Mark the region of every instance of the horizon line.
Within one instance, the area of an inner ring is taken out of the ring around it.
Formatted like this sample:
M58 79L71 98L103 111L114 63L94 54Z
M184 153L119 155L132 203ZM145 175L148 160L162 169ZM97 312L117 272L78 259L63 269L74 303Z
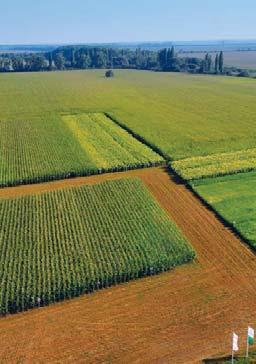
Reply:
M120 44L148 44L171 43L175 43L176 45L180 45L177 43L198 43L209 42L213 43L214 42L218 43L229 42L256 42L256 38L218 38L214 39L180 40L152 40L130 41L114 41L102 42L98 41L92 42L68 42L70 41L64 42L45 42L33 43L35 42L27 43L0 43L0 46L47 46L68 45L91 45L89 44L95 45L99 44L103 45Z

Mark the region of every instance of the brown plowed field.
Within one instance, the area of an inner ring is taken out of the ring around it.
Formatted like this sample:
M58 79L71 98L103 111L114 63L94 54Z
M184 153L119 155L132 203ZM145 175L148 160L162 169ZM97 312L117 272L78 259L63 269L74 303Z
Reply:
M39 185L2 190L1 195L10 196L65 186L135 175L140 177L160 203L180 227L196 249L198 257L196 262L178 268L170 272L128 283L75 299L25 313L11 316L0 320L0 363L151 363L198 363L202 358L221 353L229 353L232 329L242 336L241 349L245 348L245 331L248 323L256 327L256 260L254 254L237 238L218 221L215 216L202 205L199 200L182 185L175 182L164 170L155 168L144 170L56 182L45 185Z

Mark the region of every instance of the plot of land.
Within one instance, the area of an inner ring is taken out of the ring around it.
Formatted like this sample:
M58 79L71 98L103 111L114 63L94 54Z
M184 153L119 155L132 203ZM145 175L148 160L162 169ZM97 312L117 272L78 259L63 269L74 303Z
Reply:
M164 160L163 158L131 136L128 132L118 126L102 113L95 113L91 114L81 114L64 116L63 119L70 128L84 150L99 171L111 171L149 166L153 163L158 163Z
M53 124L52 128L60 129L55 123L61 113L70 114L92 112L108 112L150 143L158 147L173 160L198 156L255 148L256 132L256 124L252 121L256 119L256 82L252 79L207 76L128 70L115 70L115 78L110 81L103 77L104 70L92 70L88 71L0 74L0 120L29 120L33 121L41 118L42 128L48 129L45 120ZM42 140L46 139L43 133Z
M226 220L250 243L253 248L256 248L256 173L242 173L237 175L214 178L212 178L200 181L193 181L193 188Z
M255 70L256 68L256 51L224 51L224 55L225 65ZM185 52L187 53L181 53L180 56L182 57L186 56L187 57L194 57L205 58L206 54L206 52L193 52L189 53ZM214 59L216 53L211 51L210 53L213 59Z
M226 354L230 352L230 334L234 329L240 336L242 350L248 324L255 326L256 294L256 264L255 257L249 249L217 220L183 185L177 184L165 173L158 169L144 169L146 170L89 177L90 183L92 178L98 179L126 177L137 173L161 205L182 230L197 251L197 262L179 267L173 271L135 281L105 290L41 309L1 319L1 337L0 356L3 362L14 363L20 362L75 363L100 363L104 362L121 363L160 363L191 364L198 363L203 358L218 354ZM58 188L59 182L52 182L51 189ZM66 180L65 183L73 183L73 180ZM23 186L16 189L22 192Z
M66 123L55 116L48 116L47 120L39 118L32 121L0 121L0 187L39 182L65 178L78 175L88 175L104 171L135 168L159 163L163 160L160 156L134 138L128 133L116 125L103 114L94 114L77 116L64 116Z
M206 156L204 157L194 157L186 159L173 162L171 165L177 173L187 180L198 179L209 177L214 177L224 175L232 174L241 172L252 171L256 169L256 148L247 150L228 153L224 153Z
M90 292L103 287L163 271L189 261L194 258L194 252L176 226L159 206L138 179L123 179L118 181L110 181L92 186L86 186L0 201L0 277L2 282L0 292L0 313L4 314L21 310L38 305L38 297L41 305L78 295L84 292Z
M187 189L159 169L100 175L28 186L7 188L0 192L1 222L3 290L1 311L6 312L34 305L38 296L46 303L96 288L142 275L141 273L166 269L166 242L173 243L176 231L159 212L153 214L151 206L152 197L136 182L130 196L126 188L126 182L111 181L111 194L103 187L81 185L131 176L138 176L191 243L197 254L197 261L177 268L171 272L135 281L43 309L1 319L1 336L0 357L3 363L41 362L54 363L160 363L193 364L205 357L230 352L230 334L234 329L245 343L245 331L248 324L256 327L256 260L251 250L223 226ZM117 170L155 163L155 159L148 156L150 150L127 140L129 135L99 112L103 110L161 151L173 161L200 156L199 160L192 160L191 178L202 178L218 174L220 169L227 173L254 169L254 156L236 154L237 162L232 152L252 150L255 146L256 87L254 80L250 79L129 71L116 71L111 83L102 76L102 71L0 75L0 185L5 186L85 175L113 169ZM241 228L250 232L249 238L253 241L254 222L248 219L248 199L237 216ZM123 272L122 249L126 245L137 251L144 262L140 267L137 256L124 260L130 268ZM147 196L138 207L133 199L142 189ZM254 184L249 179L244 185L236 188L245 191L245 199ZM87 220L94 228L94 244L92 250L87 243L93 232L86 228ZM228 202L223 205L228 219L234 219ZM57 243L55 250L44 244L45 237ZM93 250L98 246L97 265L93 265ZM227 166L223 162L222 153L231 153ZM141 243L145 237L148 243L145 258ZM76 193L61 189L66 186L77 186ZM91 265L87 271L84 262L88 254ZM145 223L141 231L136 225L141 219ZM106 267L104 256L98 258L101 252L108 256ZM228 186L223 189L223 195L231 192ZM157 254L154 236L159 237ZM122 203L128 195L132 203ZM94 191L92 200L88 197L90 189ZM175 255L174 266L182 256ZM115 206L124 211L115 213ZM118 276L113 275L117 266ZM189 171L189 163L184 170ZM135 160L138 154L141 160Z

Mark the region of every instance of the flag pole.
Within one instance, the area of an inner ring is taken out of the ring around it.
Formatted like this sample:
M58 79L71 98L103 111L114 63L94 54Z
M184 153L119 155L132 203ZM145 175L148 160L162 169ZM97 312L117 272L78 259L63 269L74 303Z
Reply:
M248 335L247 333L247 338L246 351L246 358L248 358L249 354L249 342Z
M231 363L234 364L234 351L233 348L234 350L233 339L233 333L232 336L232 359Z

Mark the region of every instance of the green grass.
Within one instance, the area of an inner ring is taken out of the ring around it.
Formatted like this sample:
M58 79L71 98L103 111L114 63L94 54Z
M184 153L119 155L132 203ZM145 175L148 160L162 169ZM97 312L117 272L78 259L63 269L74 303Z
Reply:
M60 117L61 113L109 112L119 120L152 144L157 146L172 159L178 159L246 149L255 147L256 133L256 125L253 121L256 117L256 85L255 80L216 76L205 76L128 70L116 71L113 79L104 79L104 70L82 71L40 73L0 74L0 120L32 120L40 119L47 129L48 123L56 123L57 119L63 122Z
M43 305L121 282L164 271L191 260L195 255L194 251L175 224L160 207L139 179L132 178L106 182L90 186L84 186L17 198L0 200L0 313L4 314L18 311L37 306L37 298L40 298Z
M255 213L256 209L256 191L255 187L256 183L256 172L250 173L243 173L235 175L207 179L203 180L193 181L191 183L196 192L204 199L227 221L246 239L252 247L256 249L256 217Z
M246 150L227 153L216 154L203 157L194 157L182 160L172 162L170 164L173 169L186 180L198 179L210 177L215 177L225 175L251 171L256 170L256 148Z
M81 114L75 115L63 116L63 120L54 115L43 118L38 117L32 120L8 121L0 121L0 187L65 178L72 176L93 174L105 171L114 171L146 166L159 163L163 160L160 156L138 141L103 114Z

